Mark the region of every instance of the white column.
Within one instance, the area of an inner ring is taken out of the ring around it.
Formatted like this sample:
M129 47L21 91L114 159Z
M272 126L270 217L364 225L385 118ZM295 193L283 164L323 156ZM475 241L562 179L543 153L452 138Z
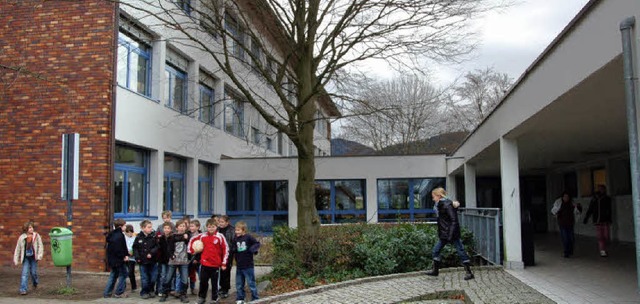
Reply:
M163 94L164 87L166 83L165 74L166 46L166 40L158 40L153 42L152 64L151 83L151 97L154 99L160 100L160 104L164 105Z
M367 178L366 181L366 219L368 223L378 223L378 215L377 192L377 180L374 178Z
M190 215L194 215L194 218L196 218L198 214L198 159L189 158L186 162L185 179L186 186L185 209L185 214Z
M457 196L456 191L457 193L456 187L457 187L455 174L448 174L446 178L446 188L448 197L452 200L457 200Z
M523 269L524 265L522 257L521 222L519 182L518 146L515 140L502 137L500 140L500 163L502 194L503 216L503 231L505 248L504 261L504 267L508 269Z
M159 150L150 153L149 183L149 215L161 218L162 208L163 204L162 200L164 187L163 183L164 175L164 150Z
M477 202L476 179L476 169L475 165L465 162L464 167L464 175L465 197L465 206L471 208L477 207Z

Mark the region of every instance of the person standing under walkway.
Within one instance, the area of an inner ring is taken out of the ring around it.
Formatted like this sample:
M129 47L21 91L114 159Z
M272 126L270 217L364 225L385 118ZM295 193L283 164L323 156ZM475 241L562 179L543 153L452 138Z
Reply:
M596 234L601 257L608 257L607 249L607 245L610 239L610 226L612 222L612 207L611 198L606 195L606 187L603 185L598 185L597 189L591 201L583 221L586 225L590 216L596 228Z
M580 214L582 210L581 204L573 202L569 193L567 192L563 192L562 196L555 201L553 206L551 212L556 218L558 223L563 249L563 255L566 259L573 255L574 251L574 244L575 240L574 233L575 216Z
M469 280L475 278L471 270L471 262L469 257L465 251L461 240L460 227L457 214L453 202L446 197L446 192L443 188L439 187L432 190L432 198L435 204L435 208L437 216L438 235L439 239L433 249L433 269L427 272L427 275L434 276L438 276L441 262L440 251L447 244L451 244L455 247L464 267L466 272L463 280Z

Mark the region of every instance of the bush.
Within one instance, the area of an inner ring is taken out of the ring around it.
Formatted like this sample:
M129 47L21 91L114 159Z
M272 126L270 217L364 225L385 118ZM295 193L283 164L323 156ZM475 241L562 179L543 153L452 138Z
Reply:
M297 237L297 230L283 226L274 229L273 242L273 278L298 279L307 287L325 283L342 281L366 276L381 275L422 270L429 268L432 262L432 255L431 250L438 240L436 226L431 224L362 224L323 226L320 230L317 246L310 246L304 250L316 250L309 254L315 257L314 263L306 265L299 260L296 255ZM454 266L459 265L459 259L455 250L452 246L446 246L442 251L443 263L447 266ZM468 252L472 251L473 234L463 229L462 238L465 248Z

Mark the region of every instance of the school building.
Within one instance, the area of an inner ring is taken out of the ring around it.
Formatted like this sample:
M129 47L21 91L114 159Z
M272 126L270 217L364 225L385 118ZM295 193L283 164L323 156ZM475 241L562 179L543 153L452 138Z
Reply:
M66 202L60 198L61 134L80 133L79 199L73 201L74 260L75 269L104 271L104 234L115 217L136 225L145 218L159 224L162 210L172 210L176 219L187 215L204 221L213 214L229 214L233 221L243 219L256 233L269 233L275 224L297 226L295 194L297 174L295 148L283 134L275 133L239 95L230 80L203 54L171 39L172 30L158 26L135 10L105 1L27 1L3 2L0 7L5 26L0 29L0 209L5 210L0 226L0 247L13 248L23 222L33 218L44 237L53 226L66 226ZM341 115L331 100L320 101L316 131L316 205L323 223L421 221L433 217L430 189L441 185L468 207L497 207L502 209L505 268L523 268L521 220L530 221L536 233L549 233L558 230L549 211L560 191L567 190L586 207L596 184L605 184L614 203L613 240L635 243L632 177L620 22L640 13L640 2L633 0L595 0L590 1L530 66L496 108L452 155L380 156L330 156L330 126L326 120ZM576 233L593 237L593 226L577 224ZM241 28L231 11L225 18L228 28ZM257 24L243 25L265 29L268 18L251 18ZM0 265L9 265L11 251L0 252ZM277 50L277 39L268 38L262 42ZM637 49L640 37L633 26L633 46ZM251 77L250 66L237 65ZM636 53L634 67L636 71L640 61ZM48 251L43 265L51 264ZM638 141L637 131L630 138Z

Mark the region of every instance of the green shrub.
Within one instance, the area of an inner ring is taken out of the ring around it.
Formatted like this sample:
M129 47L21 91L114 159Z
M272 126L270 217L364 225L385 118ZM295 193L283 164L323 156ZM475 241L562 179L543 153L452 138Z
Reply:
M297 235L297 230L283 226L274 229L273 242L273 277L290 279L297 278L307 287L326 282L337 282L361 277L423 270L429 268L432 262L432 249L438 240L436 226L432 224L362 224L356 224L329 226L321 226L317 243L304 250L312 250L316 252L307 252L316 259L311 263L304 264L296 257ZM441 253L445 266L459 266L459 260L454 246L445 246ZM472 251L473 234L463 229L462 237L463 243L467 252Z

